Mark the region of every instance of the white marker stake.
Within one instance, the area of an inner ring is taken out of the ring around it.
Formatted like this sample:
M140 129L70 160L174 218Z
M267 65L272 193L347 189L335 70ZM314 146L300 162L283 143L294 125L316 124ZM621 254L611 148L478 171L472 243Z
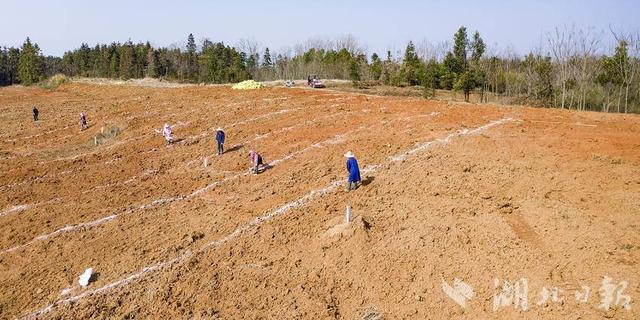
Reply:
M93 274L93 269L91 268L87 268L81 276L80 274L79 280L79 284L83 287L89 286L88 285L89 283Z
M104 134L104 127L101 127L101 134Z
M208 167L208 159L206 156L204 159L204 166L205 168Z
M345 223L348 223L352 221L352 211L350 206L347 206L346 208L345 219Z
M97 142L97 137L94 137L94 144L96 147L98 143Z

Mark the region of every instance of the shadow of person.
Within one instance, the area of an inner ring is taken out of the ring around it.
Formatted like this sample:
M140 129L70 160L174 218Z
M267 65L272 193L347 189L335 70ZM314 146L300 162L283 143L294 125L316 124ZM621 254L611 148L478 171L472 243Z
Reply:
M94 282L98 280L100 276L100 273L98 272L94 272L96 273L92 273L91 278L90 276L89 283L90 283Z
M362 179L361 184L364 186L366 186L373 182L375 179L375 177L373 176L368 176L363 180Z
M237 144L235 145L230 148L225 150L224 153L232 152L237 151L244 147L244 144Z

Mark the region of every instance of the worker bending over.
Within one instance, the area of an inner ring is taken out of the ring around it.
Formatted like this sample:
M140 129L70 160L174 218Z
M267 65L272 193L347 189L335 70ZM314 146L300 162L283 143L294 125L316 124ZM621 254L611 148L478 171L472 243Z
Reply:
M250 160L252 165L252 169L254 173L254 174L258 174L260 171L260 166L264 165L263 159L261 155L256 152L252 150L249 153Z
M84 112L81 112L79 118L80 116L80 125L81 131L83 131L88 128L87 120L86 115Z
M162 135L164 136L166 140L166 144L169 145L173 143L173 132L171 126L167 123L166 122L162 131Z

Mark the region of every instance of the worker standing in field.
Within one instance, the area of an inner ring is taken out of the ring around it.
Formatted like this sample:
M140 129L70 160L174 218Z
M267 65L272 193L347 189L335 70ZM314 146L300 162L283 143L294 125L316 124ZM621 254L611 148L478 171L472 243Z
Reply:
M218 127L216 130L217 153L218 155L222 155L224 152L225 133L221 127Z
M37 122L38 120L39 111L35 105L32 110L33 118L34 122Z
M249 153L250 160L252 165L252 169L254 173L254 174L258 174L260 169L260 166L264 164L262 156L256 152L252 150Z
M80 123L81 131L83 131L88 128L87 120L86 115L84 112L81 112L80 115Z
M169 145L173 143L173 132L171 126L167 123L166 122L162 131L162 135L164 136L166 140L166 144Z
M347 170L349 174L348 179L348 184L347 191L355 190L358 186L361 180L360 172L359 168L358 163L353 152L349 151L344 155L347 158L346 163Z

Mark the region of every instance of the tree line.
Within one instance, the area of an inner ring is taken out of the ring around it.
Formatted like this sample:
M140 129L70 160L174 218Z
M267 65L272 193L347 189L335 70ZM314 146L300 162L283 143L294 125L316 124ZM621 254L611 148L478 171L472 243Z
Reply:
M14 48L0 47L0 86L16 84L30 85L38 82L49 76L59 72L61 59L57 57L50 56L44 57L41 53L39 46L27 38L21 48Z
M84 43L76 50L65 52L62 58L52 57L43 57L37 44L33 44L28 37L21 48L1 48L0 53L0 85L22 84L27 85L33 84L57 73L73 76L127 79L150 77L192 82L227 83L250 79L251 75L247 70L251 60L245 54L221 42L215 43L205 39L198 50L193 35L189 34L185 48L153 48L150 43L135 43L128 41L124 43L98 44L92 47Z
M640 112L640 39L638 35L611 32L617 45L612 52L599 52L603 38L596 33L568 27L558 28L546 35L547 45L526 55L487 53L487 47L478 30L470 36L464 25L453 35L451 44L442 45L439 53L419 54L414 43L410 41L401 55L387 51L383 58L375 52L368 56L354 37L346 36L335 41L315 40L295 47L293 51L272 52L268 47L260 50L254 41L242 40L236 47L204 39L197 45L193 35L189 34L185 47L154 47L149 43L136 43L132 42L90 45L82 44L79 48L64 53L63 57L43 57L39 47L28 38L20 48L0 48L0 85L33 84L57 73L75 76L127 79L148 77L198 83L226 83L252 79L263 81L283 79L304 79L312 73L322 78L351 80L357 86L385 85L402 87L419 86L427 97L435 96L436 90L454 90L462 93L468 102L473 93L477 102L486 102L497 97L509 97L516 103L572 109L611 112Z
M60 66L60 73L71 76L97 77L127 79L148 77L172 79L184 81L197 82L225 83L242 81L252 77L247 71L247 58L245 54L221 42L215 43L204 39L198 51L194 36L189 34L185 48L154 48L148 42L135 44L130 41L123 43L113 43L109 45L97 45L93 47L83 43L78 49L64 53Z

